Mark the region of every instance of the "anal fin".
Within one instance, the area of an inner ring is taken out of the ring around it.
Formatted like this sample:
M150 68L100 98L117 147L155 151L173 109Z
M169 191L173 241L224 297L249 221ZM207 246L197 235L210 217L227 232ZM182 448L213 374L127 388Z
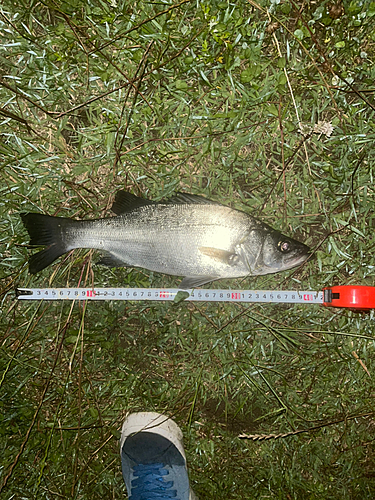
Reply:
M219 276L188 276L190 277L185 277L179 285L180 290L181 289L189 289L198 287L206 283L216 280L220 278Z
M116 267L127 267L128 265L123 261L109 252L105 252L107 253L102 254L101 259L96 263L98 264L113 268Z

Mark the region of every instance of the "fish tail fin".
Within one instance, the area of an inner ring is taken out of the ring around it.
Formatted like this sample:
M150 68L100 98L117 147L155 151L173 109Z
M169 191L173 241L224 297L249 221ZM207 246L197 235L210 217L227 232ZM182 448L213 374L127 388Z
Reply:
M45 246L46 248L33 255L29 258L29 273L34 274L47 267L59 257L69 250L64 240L66 228L74 222L68 219L35 213L24 213L20 214L24 225L29 233L30 239L30 245L37 246Z

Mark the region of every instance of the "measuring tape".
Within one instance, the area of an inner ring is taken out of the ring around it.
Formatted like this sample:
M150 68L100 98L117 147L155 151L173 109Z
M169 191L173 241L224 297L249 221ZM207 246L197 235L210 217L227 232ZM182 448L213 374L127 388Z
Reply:
M323 291L301 291L239 290L207 289L195 289L185 290L170 288L161 289L155 288L22 288L16 289L17 300L110 300L133 301L174 301L178 302L183 300L201 302L261 303L292 304L319 304L332 307L347 308L357 311L366 311L375 308L375 287L367 286L349 285L345 286L336 286L324 288Z

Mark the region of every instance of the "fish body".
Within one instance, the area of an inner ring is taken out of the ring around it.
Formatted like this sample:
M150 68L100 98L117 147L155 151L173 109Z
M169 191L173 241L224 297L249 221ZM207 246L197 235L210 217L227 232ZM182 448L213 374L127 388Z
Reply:
M231 278L279 272L300 265L309 256L309 249L306 245L285 236L250 215L198 196L180 193L166 202L153 202L119 190L112 208L117 217L81 221L32 213L20 215L30 235L30 245L45 245L45 249L31 256L28 267L32 274L44 269L58 257L75 248L88 248L101 250L104 254L100 263L113 267L140 267L157 272L185 277L180 285L181 288L191 288L221 278Z

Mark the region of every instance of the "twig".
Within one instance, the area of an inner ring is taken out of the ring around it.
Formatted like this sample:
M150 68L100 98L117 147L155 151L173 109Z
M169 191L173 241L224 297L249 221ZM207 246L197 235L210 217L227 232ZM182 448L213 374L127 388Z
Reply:
M29 439L32 430L34 426L40 410L42 406L53 375L54 371L56 367L60 352L61 351L66 332L70 322L71 315L75 301L73 301L71 307L70 312L67 319L65 324L62 330L62 337L57 349L57 350L53 365L46 384L44 388L38 405L34 413L33 417L19 451L16 456L7 474L4 479L3 483L0 488L0 494L6 486L8 481L12 475L15 468L22 454ZM43 302L41 300L40 304Z
M255 441L267 441L265 440L284 438L296 435L303 433L314 432L322 428L326 427L350 420L372 416L374 415L374 411L369 413L349 416L331 422L325 423L306 429L302 429L286 433L274 434L257 434L253 435L241 434L237 438L244 439L249 439Z
M124 101L124 105L122 110L115 141L115 148L116 154L114 162L113 172L114 176L118 163L120 159L120 152L125 140L129 124L134 111L138 95L140 91L141 82L144 75L147 63L147 59L151 48L154 42L152 40L146 50L141 60L135 73L135 77L140 70L140 75L137 84L135 88L135 92L132 105L128 115L124 130L119 145L117 146L118 135L120 127L121 119L123 115L126 104L127 98ZM129 91L130 93L130 86Z
M138 29L144 25L169 12L172 10L177 8L186 3L188 3L192 0L183 0L179 3L171 6L167 9L156 14L154 16L143 21L137 25L127 30L123 33L118 35L110 41L95 49L88 54L92 55L91 54L101 50L105 48L113 43L118 40L124 37L133 31L137 30Z

